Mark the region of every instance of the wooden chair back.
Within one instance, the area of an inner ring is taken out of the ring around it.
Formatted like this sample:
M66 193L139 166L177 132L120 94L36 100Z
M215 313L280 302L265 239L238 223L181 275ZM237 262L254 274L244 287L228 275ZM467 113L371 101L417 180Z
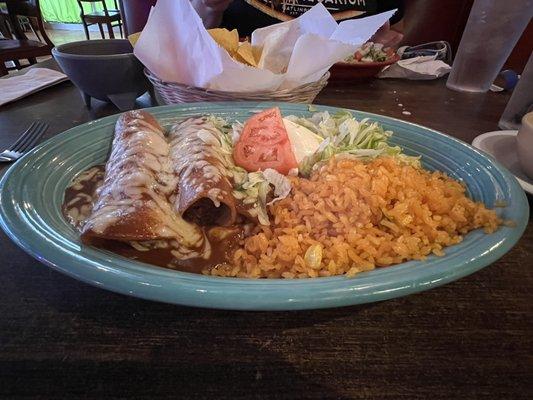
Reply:
M28 39L23 30L19 22L18 17L23 16L28 18L32 28L38 39L46 43L51 48L55 46L47 35L45 29L43 20L39 4L39 0L3 0L6 4L9 16L9 20L11 24L16 38L20 40L26 40Z
M81 16L85 15L85 12L83 7L83 3L100 3L102 8L102 11L106 14L104 15L109 15L109 11L105 0L77 0L79 6L81 11ZM118 1L114 0L114 5L116 10L118 10L117 2Z

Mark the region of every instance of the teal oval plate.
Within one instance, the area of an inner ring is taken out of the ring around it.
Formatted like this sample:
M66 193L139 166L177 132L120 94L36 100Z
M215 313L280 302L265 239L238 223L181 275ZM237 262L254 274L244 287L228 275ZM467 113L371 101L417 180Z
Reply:
M393 141L404 148L405 153L422 156L424 168L443 171L466 184L470 196L491 208L498 204L507 205L496 210L503 219L515 221L514 227L503 226L495 233L488 235L479 230L469 233L460 244L447 248L444 257L430 257L422 262L414 261L362 273L350 279L344 276L297 280L252 280L204 276L161 268L133 261L111 253L82 245L76 232L62 216L61 207L64 191L73 177L90 166L105 162L112 138L116 115L75 127L43 143L23 157L7 171L1 182L0 196L1 225L11 239L31 255L50 267L89 284L123 294L174 304L214 308L248 310L286 310L337 307L385 300L429 289L466 276L494 262L512 248L524 231L528 220L529 210L525 194L512 175L494 161L465 143L433 130L387 117L354 111L356 117L373 119L394 132ZM210 113L231 119L245 120L251 112L276 105L272 103L247 103L200 103L177 106L168 106L149 109L163 125L187 116ZM310 115L307 105L277 104L284 114ZM318 110L338 111L334 107L317 106Z

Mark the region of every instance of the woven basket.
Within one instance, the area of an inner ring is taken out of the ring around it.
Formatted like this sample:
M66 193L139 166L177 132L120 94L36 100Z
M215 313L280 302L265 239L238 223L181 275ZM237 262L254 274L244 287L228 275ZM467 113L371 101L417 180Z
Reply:
M306 84L292 89L288 89L273 91L249 92L234 92L211 90L175 83L163 82L153 74L149 70L145 69L145 74L155 88L156 96L158 103L168 104L172 104L196 102L240 101L274 101L300 103L311 103L318 94L327 84L330 73L326 72L318 81Z

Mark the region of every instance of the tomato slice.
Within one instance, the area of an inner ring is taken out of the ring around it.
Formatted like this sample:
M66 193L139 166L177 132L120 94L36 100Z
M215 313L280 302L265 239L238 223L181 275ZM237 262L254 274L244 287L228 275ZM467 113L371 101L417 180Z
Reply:
M289 170L297 167L297 162L292 150L288 135L282 120L281 113L278 107L274 107L263 111L255 115L246 121L240 137L234 148L233 156L236 164L244 168L250 172L272 168L283 174L288 174Z

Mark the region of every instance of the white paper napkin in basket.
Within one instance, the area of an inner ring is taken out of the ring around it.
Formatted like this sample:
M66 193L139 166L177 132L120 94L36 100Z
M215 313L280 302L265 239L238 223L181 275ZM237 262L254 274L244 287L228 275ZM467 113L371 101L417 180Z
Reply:
M24 97L28 95L68 79L66 75L58 71L45 68L34 68L27 70L26 74L0 79L0 106L10 102Z
M197 87L237 92L249 92L275 90L280 88L289 89L318 80L334 63L342 60L367 40L394 14L395 10L362 19L345 21L339 25L320 2L299 18L256 30L252 35L252 45L263 45L263 52L259 64L260 68L255 68L236 61L214 41L203 25L201 20L188 0L159 0L151 12L147 23L135 46L134 53L148 69L164 81L180 83Z

